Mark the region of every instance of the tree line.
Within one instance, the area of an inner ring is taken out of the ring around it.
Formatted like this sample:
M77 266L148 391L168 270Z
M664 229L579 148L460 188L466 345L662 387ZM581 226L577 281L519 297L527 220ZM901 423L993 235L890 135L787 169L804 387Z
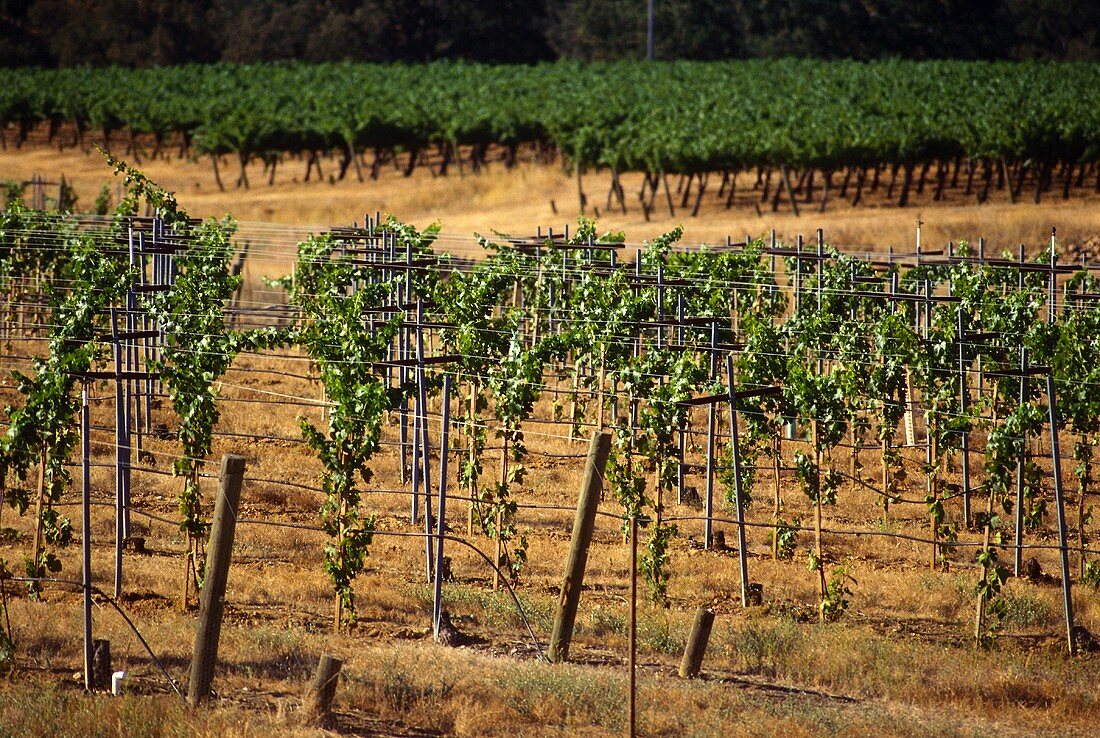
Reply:
M124 65L137 67L200 62L266 62L295 59L309 61L425 62L446 58L494 63L528 63L558 59L612 61L644 58L646 46L646 3L641 0L559 0L503 0L492 3L455 0L0 0L0 66ZM1100 5L1090 0L680 0L655 0L654 53L657 59L712 59L794 57L875 59L889 57L915 58L1100 60Z

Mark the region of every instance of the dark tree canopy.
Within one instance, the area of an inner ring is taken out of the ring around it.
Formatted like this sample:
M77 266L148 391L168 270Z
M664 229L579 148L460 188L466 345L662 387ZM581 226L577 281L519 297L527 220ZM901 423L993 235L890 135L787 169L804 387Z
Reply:
M46 41L30 21L28 12L32 3L26 0L0 0L0 66L21 66L50 64L51 60Z
M329 61L420 62L441 59L525 63L561 58L607 61L644 58L646 43L646 0L332 0L0 0L0 66L161 65L194 62ZM711 60L748 57L1029 59L1100 60L1100 3L1095 0L655 0L655 56L659 59Z

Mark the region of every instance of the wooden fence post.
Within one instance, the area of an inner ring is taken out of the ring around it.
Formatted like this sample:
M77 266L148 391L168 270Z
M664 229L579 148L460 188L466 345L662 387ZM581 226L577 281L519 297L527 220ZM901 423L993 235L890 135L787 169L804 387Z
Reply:
M188 693L188 703L196 707L209 693L217 654L227 578L231 557L245 463L244 456L225 454L222 459L219 491L216 501L210 539L210 551L205 579L200 598L201 605L193 655Z
M111 663L110 640L96 639L92 643L92 652L91 675L89 690L103 692L110 689L112 672Z
M305 716L306 722L323 726L327 725L331 719L331 707L335 694L338 677L343 665L343 661L328 654L323 654L320 659L314 679L307 693L305 701Z
M715 616L714 612L705 606L700 606L696 614L679 669L679 676L683 678L695 678L699 673L709 640Z
M571 543L552 632L548 655L551 662L563 662L567 660L569 647L573 631L594 523L603 483L604 470L609 456L611 440L610 433L597 430L592 433L573 529Z

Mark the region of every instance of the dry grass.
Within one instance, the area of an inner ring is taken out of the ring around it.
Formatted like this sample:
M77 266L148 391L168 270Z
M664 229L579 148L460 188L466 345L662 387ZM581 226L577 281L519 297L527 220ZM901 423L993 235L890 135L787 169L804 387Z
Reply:
M144 160L139 167L178 196L193 214L205 217L231 213L240 220L323 226L361 221L365 213L381 211L422 227L439 220L446 236L459 238L449 245L452 250L468 251L470 234L502 232L527 235L537 225L558 227L575 222L577 211L576 179L556 165L521 164L510 170L496 163L480 175L433 177L422 166L410 178L386 165L377 181L299 182L305 163L290 159L281 166L275 186L268 186L257 162L250 167L251 190L235 189L227 169L222 169L227 192L218 192L208 158L196 162L174 159ZM690 217L690 208L679 208L671 217L661 195L650 222L644 220L636 199L642 175L623 176L629 212L605 208L610 176L607 171L587 174L583 182L589 201L601 211L600 228L625 231L632 242L650 238L683 223L686 243L722 242L728 234L736 240L775 228L781 238L791 241L800 233L812 239L816 228L824 228L827 241L852 250L913 250L916 219L924 221L923 239L931 248L962 239L973 241L983 235L996 250L1024 243L1036 248L1048 241L1051 227L1057 227L1064 242L1077 243L1100 234L1100 199L1088 187L1076 189L1069 201L1052 192L1037 206L1029 200L1010 206L1004 193L996 193L985 205L975 205L974 198L956 194L934 204L929 193L915 198L913 206L902 210L870 195L856 208L834 196L824 214L807 204L797 218L784 203L774 214L767 204L759 216L749 195L756 175L740 174L737 187L746 194L728 211L708 193L698 217ZM35 146L0 151L0 179L26 179L36 174L55 179L63 175L75 185L82 207L90 207L101 187L112 179L99 154Z
M488 589L489 573L473 551L450 546L457 581L444 586L445 603L458 628L472 640L460 650L436 646L428 634L430 592L423 579L423 545L415 538L376 537L367 573L357 582L359 622L340 636L331 633L331 589L321 569L321 533L243 523L238 528L213 709L190 713L179 707L133 634L108 607L96 608L95 633L111 640L115 667L129 672L131 694L121 700L81 697L71 676L79 667L79 600L74 593L49 588L40 602L17 596L10 606L20 650L20 670L0 691L0 721L10 735L315 735L299 718L300 700L320 653L332 652L347 660L337 704L339 733L398 735L601 735L623 732L625 717L627 554L615 519L599 518L570 667L539 664L511 598ZM1099 719L1094 656L1070 662L1059 637L1061 617L1058 588L1012 580L1006 590L1010 616L993 652L975 651L970 642L976 572L964 555L948 573L926 570L927 547L888 539L828 536L826 546L854 578L851 610L839 625L812 623L816 599L815 576L805 568L806 533L793 563L771 562L765 532L750 531L750 575L765 587L765 607L746 611L739 606L736 555L698 550L701 522L684 520L674 545L669 609L643 603L639 614L640 724L644 735L1084 735ZM190 660L195 613L178 609L183 540L171 525L144 520L137 531L147 537L150 554L127 557L124 605L172 675L182 680ZM530 540L530 557L518 596L541 641L549 635L572 514L567 510L523 510L518 523ZM250 476L316 485L318 466L299 443L221 438L214 453L243 452ZM250 481L245 488L241 521L273 519L313 525L319 494ZM922 533L928 523L921 509L898 506L885 526L869 492L849 487L825 522L829 526ZM572 506L579 483L581 461L531 458L532 475L519 494L519 501ZM222 430L295 436L296 415L316 413L316 408L226 403ZM719 613L701 681L688 684L673 677L694 609L707 602ZM238 372L227 376L226 399L256 396L245 387L276 388L281 394L316 397L308 381ZM168 476L135 475L135 505L172 518L177 482ZM108 509L97 508L93 530L95 582L110 588L112 525ZM363 504L381 517L380 530L409 531L406 495L379 490ZM533 451L580 453L584 447L554 436L561 431L533 424L528 436ZM1100 631L1098 593L1081 587L1075 591L1078 621ZM0 548L0 557L17 563L29 542L29 515L16 520L9 511L3 519L24 537ZM378 457L376 490L396 488L396 451L388 445ZM240 367L301 370L296 358L241 357ZM166 469L175 450L170 442L146 440L155 468ZM809 516L808 502L784 479L787 514ZM93 494L107 502L112 488L111 469L96 468ZM464 530L465 503L450 504L452 529ZM79 571L76 549L63 552L66 573ZM671 505L669 515L696 516L694 509ZM475 535L471 542L490 553L490 543ZM749 518L766 519L765 502ZM97 459L107 461L109 451L98 445Z
M628 554L613 516L598 519L570 667L539 664L509 596L489 591L489 572L473 550L450 546L457 581L444 586L446 606L471 643L459 650L438 647L428 637L430 594L423 577L423 543L415 538L377 536L366 573L357 583L360 622L342 635L331 634L331 588L321 568L322 533L244 523L239 525L213 709L183 711L128 628L107 606L95 609L96 636L111 638L115 666L131 674L128 697L83 697L70 677L79 665L79 598L51 588L40 603L19 595L10 605L21 659L17 675L0 687L0 732L6 735L320 735L300 725L299 702L319 654L331 652L347 660L338 698L338 733L364 735L606 735L624 730ZM970 553L960 553L948 572L928 572L928 546L885 537L828 535L825 550L852 575L852 607L839 625L815 624L816 579L804 566L811 536L803 533L794 562L772 562L765 529L749 529L750 577L764 585L764 608L741 609L736 554L699 550L703 522L684 518L673 547L670 608L643 605L639 617L641 727L645 735L1086 735L1100 722L1095 655L1071 662L1062 654L1060 590L1019 580L1005 588L1010 613L993 652L971 647L975 573ZM422 172L407 180L389 170L375 183L257 185L249 192L214 193L208 163L155 162L144 165L200 216L230 211L246 220L331 223L361 219L363 210L384 210L421 225L438 217L453 235L487 230L526 231L535 223L560 222L548 202L575 203L575 181L552 166L493 167L487 175L433 179ZM147 536L149 554L127 558L124 606L174 677L183 679L190 657L195 614L178 609L183 539L173 525L135 517L136 533ZM955 202L923 209L925 243L984 234L994 243L1041 242L1053 223L1068 238L1100 233L1100 210L1090 198L1061 203L973 206ZM787 237L821 223L836 242L909 248L918 211L872 206L857 210L841 204L824 214L757 216L752 211L709 208L687 222L689 242L775 227ZM539 639L548 638L573 513L523 508L517 522L531 542L519 598ZM316 487L320 467L300 442L219 437L213 455L243 453L249 476ZM34 149L0 152L0 178L65 172L87 206L107 177L99 158ZM928 524L923 507L898 505L884 524L872 492L848 486L825 520L828 527L924 535ZM315 525L320 493L252 480L245 487L241 518ZM297 438L297 417L319 418L318 407L225 402L219 431ZM582 461L534 456L519 501L570 507L575 503ZM407 495L398 489L396 450L387 445L376 459L376 481L363 506L379 515L381 531L410 532ZM230 371L221 390L227 400L319 399L317 383L271 374ZM694 609L705 602L719 613L701 682L684 683L673 676ZM175 517L178 482L167 475L135 474L135 505L165 518ZM93 532L95 582L109 589L113 530L108 508L96 508ZM563 440L560 427L531 424L527 436L533 451L580 454L584 445ZM645 225L635 207L627 216L607 215L602 224L640 239L678 223L668 218ZM0 546L0 556L16 569L29 544L29 520L5 510L3 521L23 536ZM281 358L241 356L235 367L303 373L307 363L292 354ZM1100 632L1100 595L1080 587L1074 592L1078 622ZM787 516L809 520L811 508L789 477L782 480ZM145 439L149 466L168 471L177 448L172 442ZM95 468L92 495L107 504L113 492L112 469ZM767 520L771 480L764 475L749 520ZM287 262L273 254L250 267L253 275L285 273ZM111 461L110 433L96 432L96 461ZM449 504L452 529L465 531L466 503ZM79 572L76 549L63 552L65 573ZM110 403L102 403L93 422L109 426ZM689 519L700 511L671 504L669 514ZM14 401L11 382L0 383L0 402ZM591 196L604 186L593 176L585 180ZM476 535L470 542L491 554L491 543ZM1039 555L1045 570L1055 571L1053 554ZM246 300L275 299L259 289ZM155 420L172 426L165 406ZM215 482L203 481L209 503ZM718 523L731 542L734 528ZM551 414L546 400L535 414Z

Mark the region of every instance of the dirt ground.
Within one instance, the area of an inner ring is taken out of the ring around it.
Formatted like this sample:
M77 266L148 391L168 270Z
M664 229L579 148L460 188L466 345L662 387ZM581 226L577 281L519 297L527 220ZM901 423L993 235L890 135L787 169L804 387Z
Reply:
M472 249L472 233L530 235L538 226L559 230L576 225L578 202L576 178L557 164L537 164L529 156L511 169L496 161L478 174L459 174L453 167L447 176L435 176L423 165L408 178L394 165L381 166L378 180L358 181L353 171L342 181L329 181L337 166L332 159L324 161L325 180L304 182L305 160L290 158L278 166L275 185L269 186L259 160L249 166L250 189L234 187L238 169L236 161L223 158L221 174L226 191L218 191L209 157L196 161L169 155L138 162L139 168L179 197L193 215L222 217L228 212L242 222L276 223L318 228L363 221L364 214L388 213L422 228L438 220L452 251ZM926 248L941 248L949 241L987 239L990 249L1015 248L1022 242L1035 249L1048 244L1052 227L1065 245L1100 237L1100 197L1089 187L1074 188L1066 201L1055 186L1036 206L1029 195L1010 205L1007 193L995 191L982 206L960 188L948 191L941 202L933 202L930 185L904 209L887 202L885 179L878 193L866 193L859 207L839 197L839 175L825 212L819 212L820 182L815 203L803 203L796 218L785 199L773 213L769 202L761 205L754 172L739 174L736 199L729 210L717 196L719 175L710 175L707 193L695 218L676 193L677 177L670 177L670 194L676 214L670 214L663 191L657 196L650 221L646 222L637 198L643 176L629 173L622 177L627 213L622 213L616 200L608 207L610 172L587 172L582 180L592 217L598 209L601 230L624 231L632 244L666 232L679 224L685 226L685 244L714 243L777 231L778 237L792 243L799 234L812 241L821 227L828 242L849 251L913 251L917 220L923 221L922 239ZM30 180L35 174L52 183L63 177L75 187L81 207L90 209L104 185L114 189L111 173L98 152L67 148L62 151L40 144L0 150L0 180ZM113 153L134 161L117 142Z
M17 671L0 683L0 732L13 735L382 736L606 735L626 732L628 551L621 534L621 510L608 498L601 503L572 652L574 664L550 666L537 659L549 640L588 441L570 440L563 426L535 421L526 426L531 474L518 491L518 528L530 542L516 597L492 590L490 573L474 547L491 556L491 541L466 531L466 512L451 465L448 526L471 545L447 545L454 579L444 585L444 603L462 637L459 647L438 646L430 637L431 590L425 577L422 525L410 523L408 486L399 483L395 424L387 426L362 508L379 516L366 573L356 582L358 622L340 634L332 633L332 589L322 567L323 535L316 528L320 466L300 440L298 418L320 419L320 389L302 356L294 352L242 355L220 385L222 420L203 484L205 505L212 507L218 458L224 453L244 454L247 466L213 700L207 710L184 709L155 663L181 684L187 680L197 611L180 608L184 541L175 523L180 481L169 475L177 444L146 436L134 482L134 533L145 537L145 554L127 553L120 607L132 618L136 632L102 599L94 610L95 637L110 638L114 668L128 673L124 697L84 697L74 676L81 664L80 598L63 587L48 587L37 601L13 582L3 584L18 651ZM827 534L824 543L831 561L845 569L851 605L840 623L816 623L817 579L806 565L813 534L801 533L793 562L773 561L766 527L748 527L749 579L763 585L763 605L742 609L734 526L717 522L730 547L705 551L698 505L669 504L680 531L673 543L668 608L642 600L639 612L639 735L1086 736L1100 723L1100 656L1066 657L1060 586L1052 579L1011 579L1005 588L1009 614L991 650L973 646L977 570L968 548L943 571L929 571L929 546L891 535L927 536L928 516L922 503L893 505L887 522L873 490L847 483L826 515ZM277 184L269 188L257 168L251 190L216 191L208 162L150 161L144 167L198 216L231 212L262 234L261 220L301 226L342 224L379 209L420 225L439 219L457 251L474 231L530 232L534 225L569 222L565 203L576 204L575 180L553 165L491 166L488 173L434 179L422 169L409 178L387 168L377 182L293 183L305 162L285 164ZM707 207L699 215L645 223L636 206L626 216L605 214L601 225L644 239L683 222L689 243L772 227L787 235L823 227L843 243L911 248L917 216L923 220L926 243L985 234L992 242L1044 244L1054 223L1066 237L1100 233L1100 199L1082 198L1031 205L947 203L899 210L875 205L794 216ZM109 593L113 584L113 393L106 385L94 387L92 496L97 503L91 532L94 583ZM0 179L66 175L87 207L109 175L99 157L36 147L0 153ZM302 724L301 699L323 652L345 659L333 723L324 729ZM700 680L685 681L674 675L698 606L711 606L717 617ZM30 516L3 509L0 557L17 574L31 541ZM0 351L0 403L17 402L9 370L25 370L33 345L17 342ZM1074 589L1076 621L1100 634L1100 592L1082 586ZM293 240L280 229L257 271L273 276L288 271ZM780 483L787 518L812 519L812 507L786 471ZM747 520L759 523L770 519L771 479L763 473ZM79 578L79 547L63 550L63 577ZM79 529L78 490L73 489L62 507ZM164 403L151 420L168 433L176 426ZM866 478L875 478L874 451L861 454ZM1056 572L1054 552L1037 553L1044 572ZM553 417L549 396L536 406L536 418ZM918 473L912 473L908 497L920 501ZM606 186L593 174L584 184L593 194ZM491 476L499 451L489 448L485 466ZM980 541L980 530L961 530L962 541ZM958 500L948 504L948 520L959 520ZM722 499L717 514L729 520L733 508ZM921 450L909 449L909 463L918 470ZM703 489L697 468L686 484ZM787 442L783 450L789 464L797 443ZM1036 540L1054 541L1048 528ZM833 461L848 470L847 455Z
M561 426L532 422L527 428L531 474L518 493L518 528L529 540L529 558L516 593L538 642L533 642L509 594L492 591L490 572L471 547L448 544L454 579L444 587L444 601L462 638L458 649L435 645L430 634L431 590L425 578L423 542L409 518L407 488L397 480L396 425L388 427L362 509L380 516L367 571L356 583L358 622L340 635L332 634L332 591L320 564L324 534L316 532L320 467L297 438L297 417L319 418L317 384L285 375L306 373L303 359L290 356L242 356L221 384L223 414L209 475L225 451L244 454L247 466L212 709L197 713L182 710L136 635L103 600L95 611L95 635L111 639L114 668L128 673L127 697L81 699L75 677L80 668L79 597L63 588L48 588L37 602L11 582L5 588L19 652L19 668L0 688L0 717L14 735L83 734L103 721L118 723L105 734L132 735L133 721L157 722L164 730L147 734L318 735L301 723L301 698L322 652L346 659L332 732L345 735L603 735L624 731L628 556L615 503L601 502L570 667L537 663L549 637L587 443L568 440ZM692 504L668 506L680 529L673 545L669 607L642 601L639 613L639 722L641 735L1086 735L1099 718L1096 656L1066 657L1058 585L1052 581L1011 580L1006 590L1010 613L992 650L977 650L972 642L976 572L970 553L960 553L946 571L928 571L928 546L876 533L928 534L923 504L895 505L886 524L871 492L848 484L824 520L826 529L863 531L863 535L825 535L827 555L847 573L851 607L839 624L816 624L816 576L805 567L812 534L801 533L793 562L773 562L766 529L748 528L749 578L764 585L762 607L741 608L736 550L703 550L700 510ZM185 682L197 610L180 610L183 538L173 523L179 482L166 473L177 450L173 442L146 437L134 485L134 534L145 537L145 554L126 554L121 605L172 678ZM93 427L93 570L95 584L109 593L113 584L113 485L110 387L97 387ZM693 616L699 605L709 605L718 615L700 681L683 681L674 676ZM30 542L29 518L4 510L2 558L16 568ZM490 556L493 545L480 534L466 536L466 509L451 466L448 526ZM1075 589L1077 621L1100 633L1100 594L1084 587ZM786 472L781 487L787 515L809 521L813 510ZM763 479L748 521L767 521L771 483ZM63 576L79 576L79 548L63 550ZM175 427L163 408L154 411L153 426ZM79 509L75 489L62 509L76 519ZM1044 571L1057 571L1052 551L1039 553ZM202 483L209 510L216 481L208 476ZM548 397L536 409L536 418L552 416ZM716 524L730 543L736 541L732 524ZM731 505L720 501L717 515L732 518ZM702 489L702 479L692 473L687 485ZM961 532L962 540L978 540L974 530ZM2 400L14 399L8 382ZM485 467L496 467L490 448Z

